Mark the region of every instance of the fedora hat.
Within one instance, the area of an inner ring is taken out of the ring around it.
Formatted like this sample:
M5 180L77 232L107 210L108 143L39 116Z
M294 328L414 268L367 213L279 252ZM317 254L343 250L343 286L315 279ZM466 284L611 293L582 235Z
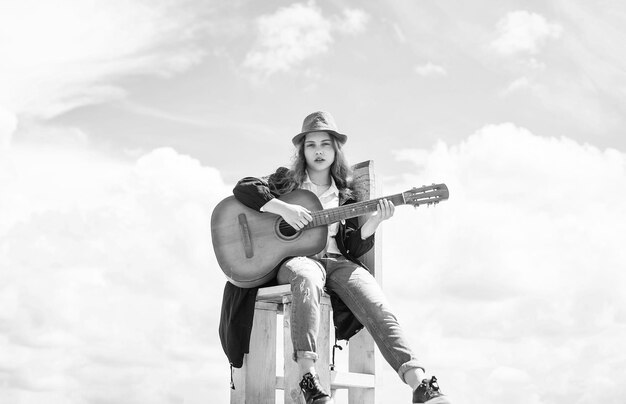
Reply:
M337 126L334 119L330 113L325 111L317 111L309 115L304 119L301 132L292 139L293 144L297 146L308 133L322 131L327 132L335 136L338 142L343 145L348 140L346 135L338 132Z

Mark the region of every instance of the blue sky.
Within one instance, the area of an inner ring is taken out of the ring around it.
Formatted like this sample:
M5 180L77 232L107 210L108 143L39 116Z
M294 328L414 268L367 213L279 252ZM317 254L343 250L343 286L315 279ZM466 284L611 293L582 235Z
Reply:
M447 1L342 2L157 1L1 1L0 8L0 358L0 395L18 403L149 402L227 402L229 370L216 333L223 280L212 253L208 223L212 209L243 175L262 175L291 161L291 140L309 111L329 109L349 139L346 148L350 162L374 159L382 195L427 183L444 182L450 187L450 200L434 209L399 208L378 237L384 247L384 287L417 352L458 403L615 403L623 401L626 325L623 235L626 231L626 142L624 136L626 99L626 8L616 0L590 4L580 1L481 1L466 5ZM409 399L398 378L387 368L381 403Z

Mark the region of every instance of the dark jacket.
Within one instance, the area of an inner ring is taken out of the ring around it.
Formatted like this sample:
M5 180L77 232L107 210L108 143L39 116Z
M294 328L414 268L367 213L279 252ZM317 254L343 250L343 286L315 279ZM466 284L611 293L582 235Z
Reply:
M222 304L219 332L221 343L231 365L238 368L242 367L244 354L249 352L249 346L257 288L240 288L226 281ZM253 209L258 210L270 200L279 196L275 184L280 182L287 173L288 169L281 167L273 174L265 178L247 177L239 181L233 191L235 198L244 205ZM374 243L374 235L365 240L361 240L361 231L356 217L340 223L335 237L340 251L346 258L364 267L364 265L357 259L371 249ZM363 327L347 307L332 291L328 291L333 309L333 320L335 327L335 334L337 339L349 339ZM340 198L340 205L353 204L355 200L348 198ZM260 287L276 285L275 279Z

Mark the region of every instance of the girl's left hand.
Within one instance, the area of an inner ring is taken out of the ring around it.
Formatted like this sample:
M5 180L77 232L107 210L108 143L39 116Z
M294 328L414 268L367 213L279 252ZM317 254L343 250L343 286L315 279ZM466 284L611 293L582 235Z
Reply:
M392 217L395 211L395 207L394 204L386 199L383 199L379 201L376 213L370 216L366 223L362 226L361 231L361 238L364 240L375 233L378 227L381 222L388 219Z
M386 199L380 200L378 205L376 214L371 217L375 220L379 223L392 217L395 211L395 207L393 203Z

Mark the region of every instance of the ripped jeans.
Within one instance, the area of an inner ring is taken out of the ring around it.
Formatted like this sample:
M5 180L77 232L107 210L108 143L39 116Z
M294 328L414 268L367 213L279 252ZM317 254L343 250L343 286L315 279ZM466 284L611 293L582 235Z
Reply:
M321 258L315 257L296 257L284 262L277 273L278 284L291 284L292 297L291 334L294 350L294 360L306 357L317 361L316 341L320 323L320 299L325 288L335 293L347 306L370 333L384 358L398 374L403 381L405 372L412 368L422 368L407 343L405 336L378 283L369 271L337 254L328 254Z

